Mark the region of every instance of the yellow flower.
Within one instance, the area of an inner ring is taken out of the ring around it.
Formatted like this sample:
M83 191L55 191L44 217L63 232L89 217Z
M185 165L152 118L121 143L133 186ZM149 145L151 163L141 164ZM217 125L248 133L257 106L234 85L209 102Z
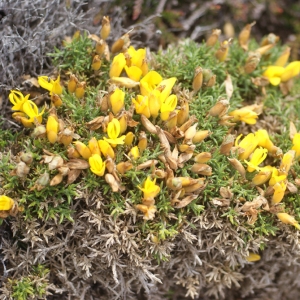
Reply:
M258 114L252 110L251 110L247 108L242 108L233 111L229 113L229 116L234 116L233 121L242 121L248 124L255 124L258 117Z
M257 146L258 145L258 141L255 137L253 133L251 133L246 136L245 136L243 140L242 139L238 145L238 142L242 135L238 136L235 142L235 146L241 149L242 151L239 155L239 159L242 160L244 160L248 158L253 152Z
M74 142L74 144L76 149L79 153L84 159L89 159L92 155L91 150L83 143L79 141L78 141Z
M163 121L165 121L169 118L170 112L174 111L177 105L177 96L172 94L166 99L164 103L163 102L160 109L161 113L160 116Z
M30 95L29 94L24 97L24 96L20 91L12 90L9 95L9 99L12 104L13 104L12 110L17 111L22 111L23 105L26 101L28 101Z
M103 176L105 171L105 162L104 162L99 154L93 154L89 159L89 163L91 171L98 176Z
M167 97L169 96L174 85L177 79L176 77L172 77L168 79L166 79L160 82L156 89L160 91L160 99L162 103L166 101Z
M124 143L128 146L132 144L134 137L134 136L133 132L128 132L125 137Z
M285 182L283 181L282 181L274 184L273 189L274 189L274 193L272 199L272 204L276 204L280 202L283 198L285 193L286 187L287 186Z
M270 66L264 71L263 76L268 78L271 84L275 86L279 85L281 81L282 82L285 82L296 76L300 73L300 61L296 61L289 63L285 68L282 66Z
M144 199L149 200L151 200L158 195L160 191L160 187L154 183L156 183L156 177L152 182L150 178L151 177L147 177L146 181L144 182L143 187L138 186L138 187L142 192L143 190L144 198Z
M132 101L135 107L136 113L144 115L146 118L150 118L151 114L150 115L149 101L148 96L137 95L136 99L132 98Z
M296 133L294 136L292 141L293 145L292 150L295 150L296 152L296 157L299 157L300 155L300 133Z
M136 66L132 66L128 67L125 65L125 68L124 66L127 75L129 78L137 82L139 81L142 75L142 70Z
M253 177L252 182L255 185L260 185L265 183L269 180L270 180L272 174L273 168L273 167L269 165L262 168L258 168L259 170L259 172Z
M50 143L54 144L57 141L58 137L58 133L59 125L57 121L56 117L50 115L48 118L46 126L47 137Z
M258 141L258 146L259 146L263 147L267 149L269 153L274 154L276 154L279 149L280 148L276 147L270 139L267 131L263 129L261 129L255 132L255 136Z
M159 90L153 90L149 95L148 100L149 98L148 102L149 110L152 117L155 118L158 116L160 108L161 108L162 102L160 98L161 96L161 94Z
M263 76L268 78L271 84L275 86L279 85L281 81L281 77L284 71L284 67L280 66L270 66L264 71Z
M125 54L121 53L117 55L116 55L113 60L110 70L109 75L110 78L115 77L119 77L122 71L126 64L126 60L124 55Z
M120 133L120 125L119 121L115 118L113 118L111 122L110 121L107 127L107 133L109 137L109 139L108 140L105 136L104 139L104 140L111 144L114 148L117 144L124 144L125 135L119 137Z
M139 68L140 69L142 69L143 61L145 60L146 56L146 50L145 48L141 48L137 50L132 46L131 45L127 51L127 52L130 56L131 66L135 66Z
M248 166L247 169L248 172L254 172L258 166L258 165L264 161L267 156L268 150L264 148L257 148L252 155L251 158L249 162L245 160L245 164L246 162Z
M93 137L89 140L88 145L88 147L90 150L92 154L93 156L93 154L97 154L100 155L100 149L98 143L98 142L95 137Z
M115 158L115 154L113 149L110 145L109 143L104 140L99 140L98 143L101 152L105 157L109 157L113 159Z
M116 88L114 92L110 95L110 100L112 111L115 114L113 115L117 115L124 107L124 103L125 93L121 90L118 88Z
M281 76L281 81L284 82L285 82L296 76L300 73L300 61L296 61L289 63L285 68L283 74Z
M286 174L288 173L293 162L295 155L296 152L293 150L291 150L284 154L284 155L281 162L280 167L280 171Z
M41 123L42 121L42 116L44 112L45 108L40 112L39 113L38 108L35 103L30 100L29 100L25 102L24 101L22 108L23 112L17 112L12 115L16 120L21 121L24 126L28 128L33 127L34 123L36 122Z
M6 211L10 210L13 206L14 204L14 200L9 197L8 197L4 195L0 195L0 211Z
M135 160L140 157L140 154L138 146L133 146L135 147L132 147L129 153L128 152L129 157L133 158Z
M295 219L295 218L286 213L278 213L277 216L280 220L282 222L285 224L293 225L294 226L298 229L300 230L300 226L296 220Z
M55 81L51 79L47 76L39 76L38 78L38 82L41 87L49 91L50 93L50 95L55 94L59 95L62 94L62 87L60 84L60 76L58 76L58 77Z
M279 183L285 180L287 176L286 174L280 174L280 173L274 166L273 168L272 175L270 179L269 184L270 186L274 186L277 183Z
M151 91L155 89L158 84L163 80L160 74L155 71L149 71L140 81L140 89L141 93L143 96L147 96Z

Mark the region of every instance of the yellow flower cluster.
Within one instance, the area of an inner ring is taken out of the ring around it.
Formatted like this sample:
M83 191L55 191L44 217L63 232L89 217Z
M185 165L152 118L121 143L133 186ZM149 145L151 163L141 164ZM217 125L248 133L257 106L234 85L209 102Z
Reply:
M295 157L296 152L292 149L290 150L282 156L282 151L272 143L266 130L261 129L253 133L247 134L240 142L241 135L236 139L235 144L238 150L238 158L243 161L248 165L247 170L249 173L257 171L252 180L252 183L257 186L264 184L268 182L269 187L267 195L272 195L271 203L274 205L281 202L285 194L288 182L288 174ZM274 157L282 157L281 162L279 167L268 165L264 166L260 166L264 161L268 154ZM250 160L246 159L250 158Z

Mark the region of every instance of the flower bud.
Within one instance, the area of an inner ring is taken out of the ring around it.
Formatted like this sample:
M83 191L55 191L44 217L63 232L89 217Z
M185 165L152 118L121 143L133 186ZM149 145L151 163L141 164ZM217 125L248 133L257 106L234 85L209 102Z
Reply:
M102 63L99 55L95 55L93 59L91 67L94 71L98 71L100 68Z
M191 167L191 171L194 173L203 175L208 176L212 175L212 169L209 165L201 163L196 163Z
M230 40L226 40L221 43L219 48L216 52L215 55L217 59L221 62L225 61L225 60L227 57L229 49L229 47L231 43L232 39L228 39Z
M51 97L51 101L55 107L60 107L62 105L62 101L60 97L56 94L52 94Z
M228 158L228 160L235 170L237 170L243 178L245 178L246 172L245 168L243 166L240 161L234 158Z
M133 164L131 162L125 161L127 162L120 162L119 165L118 163L116 167L118 172L123 175L124 174L128 171L133 168Z
M257 22L252 22L254 23L248 24L242 29L242 30L239 35L238 40L241 47L245 50L249 49L248 48L248 41L250 36L251 30L251 29L255 24Z
M110 33L111 28L110 24L110 20L108 16L103 16L102 23L102 27L100 31L100 35L103 40L106 40Z
M215 85L216 81L216 75L213 75L209 80L208 82L204 82L204 86L207 87L211 87Z
M57 117L55 116L50 115L48 118L46 126L47 137L50 143L53 144L57 141L58 137L58 124Z
M227 156L228 155L230 154L230 150L231 150L234 144L234 139L235 139L233 135L229 134L224 138L224 139L220 147L220 153Z
M67 147L70 143L71 145L72 139L73 141L73 136L74 132L70 129L69 128L65 128L62 132L59 133L59 136L58 141L63 144Z
M75 90L75 95L77 99L80 99L84 97L85 90L86 86L86 82L83 81L83 82L78 83Z
M71 145L69 148L68 146L67 153L67 157L70 159L76 158L80 158L81 157L79 152L74 148Z
M203 82L203 69L201 67L197 67L195 70L194 77L192 85L193 90L194 94L198 92L202 86Z
M78 80L74 74L71 74L70 77L68 84L68 91L69 93L73 93L75 92L78 81Z
M197 132L196 127L197 129L198 123L196 123L193 125L185 131L184 136L186 141L191 140L193 139Z
M189 104L187 100L184 100L182 104L181 103L181 107L177 114L177 125L180 126L185 123L188 119L189 115Z
M219 99L215 105L210 109L208 113L210 116L217 117L221 117L226 114L227 111L229 107L229 101L226 99Z
M88 159L92 154L89 148L83 143L79 141L76 141L74 144L76 149L84 159Z
M106 46L107 45L106 42L105 43L102 39L99 41L97 41L95 50L98 55L102 56L104 54Z
M208 130L199 130L201 131L197 131L192 140L192 141L194 144L199 143L202 141L212 133Z
M209 37L206 42L206 45L212 47L215 45L218 40L221 33L221 30L219 29L214 29L212 33Z
M14 206L14 202L15 203L13 199L4 195L0 195L0 211L8 211Z
M134 160L135 160L140 157L140 154L138 146L134 146L136 147L131 148L130 153L129 151L128 156Z
M133 132L128 132L125 137L124 144L128 146L132 144L134 137L134 136Z
M211 154L210 152L203 152L198 154L194 157L194 161L197 163L205 163L210 160L212 155Z
M138 147L141 153L147 148L147 138L145 132L141 131L143 132L140 132L139 137Z
M258 65L260 61L261 55L259 53L253 52L254 53L250 53L246 61L246 63L244 67L244 70L246 74L250 74L251 73L255 70Z

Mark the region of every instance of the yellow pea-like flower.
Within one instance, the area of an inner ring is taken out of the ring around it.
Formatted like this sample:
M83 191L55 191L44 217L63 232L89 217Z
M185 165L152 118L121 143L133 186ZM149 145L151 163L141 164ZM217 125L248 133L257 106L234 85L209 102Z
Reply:
M124 106L125 92L118 88L116 88L114 92L110 95L110 100L112 112L116 115L124 108Z
M264 161L267 156L268 150L260 147L260 148L255 149L255 150L253 153L249 162L247 161L245 161L247 164L248 165L247 170L249 172L254 172L258 166L258 165Z
M74 144L76 149L79 153L84 159L89 159L92 155L91 151L88 146L87 146L83 143L79 141L78 141L74 142Z
M158 195L160 191L160 187L159 186L154 183L156 183L156 179L153 180L153 181L149 178L151 177L147 177L146 181L144 182L143 187L138 186L138 187L142 192L143 190L144 199L150 200L157 196Z
M100 155L98 154L93 154L89 159L89 163L91 171L98 176L103 176L105 171L106 164L103 161Z
M125 54L121 53L117 55L116 55L113 60L110 70L109 75L110 78L115 77L119 77L126 64L126 60L124 55Z
M174 111L177 105L177 96L172 94L166 99L164 103L163 102L160 109L161 113L160 116L163 121L165 121L169 118L170 112Z
M29 100L29 94L24 97L24 96L22 93L22 92L16 90L12 90L9 95L9 99L13 106L11 109L15 111L23 111L23 104L27 101Z
M13 199L9 197L4 195L0 195L0 211L3 210L1 211L6 211L10 210L13 206L14 205L14 201Z
M104 140L99 140L98 143L101 153L106 157L109 157L113 159L115 158L115 153L113 149L109 143Z
M46 126L47 137L50 143L54 144L57 141L58 137L58 133L59 125L56 117L55 117L51 115L48 118Z
M258 141L253 133L251 133L247 135L238 143L242 135L238 136L235 142L235 146L240 148L243 152L242 151L239 155L239 159L241 160L244 160L248 158L253 152L257 146L258 145Z
M285 224L287 224L295 226L296 228L300 230L300 226L293 216L290 215L286 213L278 213L277 216L279 219L279 220Z

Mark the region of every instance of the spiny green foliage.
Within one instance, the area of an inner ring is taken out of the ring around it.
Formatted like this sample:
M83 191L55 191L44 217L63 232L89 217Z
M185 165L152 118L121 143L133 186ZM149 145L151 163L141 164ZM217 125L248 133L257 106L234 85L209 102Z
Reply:
M9 279L9 283L11 287L12 291L12 296L14 300L27 300L33 298L41 299L46 297L48 284L47 274L49 273L49 269L46 268L42 265L33 266L31 274L25 277L22 277L18 279Z
M157 218L146 223L139 221L138 226L145 236L150 233L161 239L176 236L187 217L197 216L210 205L211 200L220 196L220 188L229 185L234 197L222 216L228 218L233 225L243 223L249 233L266 235L275 233L276 229L270 216L264 218L264 213L254 225L246 225L246 219L234 209L238 202L251 201L258 196L257 190L249 181L245 181L229 163L227 157L219 153L219 148L228 131L228 126L220 126L218 118L209 116L208 112L222 96L226 98L225 79L230 73L234 91L230 103L232 109L241 107L246 100L250 104L262 92L250 82L252 77L257 77L261 75L265 66L270 64L269 60L263 60L252 74L247 74L242 70L248 56L235 40L230 48L230 59L221 63L216 60L213 49L204 43L200 45L188 40L155 55L153 66L164 78L175 76L178 80L176 89L187 89L191 90L195 67L200 66L211 70L217 79L214 87L201 89L190 103L190 114L196 116L199 125L197 130L208 130L212 133L206 140L196 145L195 153L208 152L213 153L209 163L214 173L208 178L205 189L195 200L184 208L176 209L171 204L169 192L161 182L161 191L156 200L157 210ZM106 115L99 107L99 97L103 98L108 91L105 84L108 77L108 62L104 61L100 74L93 73L90 67L92 59L93 47L92 41L85 34L75 38L62 49L51 55L62 73L66 71L77 74L80 80L85 80L89 83L85 91L85 99L77 99L74 95L64 91L62 96L63 104L57 112L80 136L82 141L86 143L93 137L100 139L107 135L100 130L90 131L85 124L97 117ZM64 188L62 183L57 186L48 186L40 191L34 188L36 182L41 175L48 171L46 164L40 164L43 154L43 149L51 149L52 153L67 158L65 148L58 144L52 145L47 141L24 136L22 141L27 145L26 151L34 154L33 172L21 182L14 176L10 176L11 164L2 172L6 180L5 188L18 191L18 196L15 192L11 193L19 199L19 204L24 207L24 218L38 217L45 220L52 218L61 222L66 218L72 221L72 213L70 206L76 194L75 183ZM122 217L125 210L125 200L129 198L132 205L138 205L143 194L137 187L142 185L153 170L136 170L132 169L122 175L122 182L129 189L121 194L113 192L103 179L98 177L87 170L80 178L80 187L92 194L99 189L106 198L104 202L105 208L114 218ZM288 125L287 119L282 111L283 98L278 88L271 88L264 100L266 114L280 118ZM146 133L149 146L133 164L136 166L151 159L156 159L162 152L154 134ZM286 152L292 146L286 132L281 138L274 136L274 142ZM181 169L176 170L176 176L200 177L189 172L193 164L190 159ZM131 147L118 145L115 164L123 161ZM127 110L131 105L131 98L135 96L136 90L131 90L126 93L125 106ZM272 52L271 59L275 60L282 47L278 47ZM298 196L290 195L285 202L294 204ZM139 124L132 129L137 136L142 127ZM254 49L259 46L252 40L248 48ZM286 104L283 109L288 114L292 105ZM140 122L140 115L134 115L134 120ZM159 163L158 167L164 169L163 163ZM56 172L52 171L49 176L54 176ZM230 157L237 157L233 152ZM156 125L162 125L159 120ZM134 143L138 141L136 136Z

